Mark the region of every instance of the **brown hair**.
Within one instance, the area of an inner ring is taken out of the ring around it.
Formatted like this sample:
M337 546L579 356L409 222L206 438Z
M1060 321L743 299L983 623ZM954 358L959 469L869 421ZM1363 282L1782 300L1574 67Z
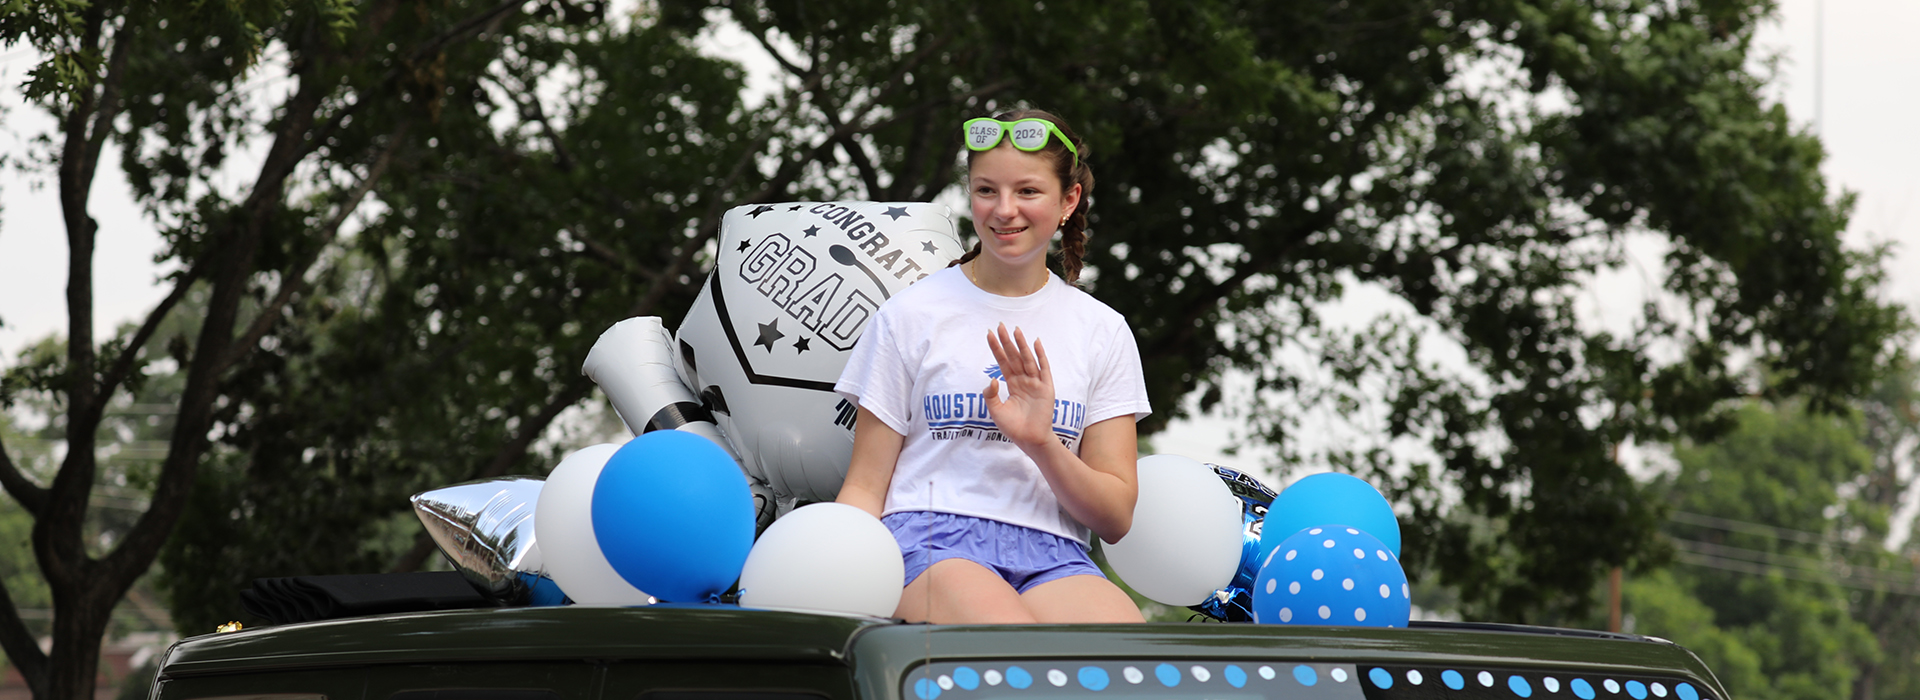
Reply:
M1077 184L1081 186L1081 197L1075 209L1060 228L1062 277L1070 284L1077 284L1083 264L1087 234L1088 213L1095 180L1088 164L1089 146L1060 118L1044 110L1025 109L999 113L992 118L1004 121L1015 121L1023 119L1042 119L1053 124L1071 140L1079 155L1077 159L1057 138L1049 138L1045 147L1033 153L1049 159L1061 184L1063 194ZM967 263L981 253L981 245L976 239L976 245L949 266ZM979 152L968 150L969 166Z

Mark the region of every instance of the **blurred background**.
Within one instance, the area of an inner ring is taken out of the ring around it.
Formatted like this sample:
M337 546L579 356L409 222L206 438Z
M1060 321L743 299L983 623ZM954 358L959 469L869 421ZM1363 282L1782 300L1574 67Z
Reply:
M1259 473L1274 488L1328 469L1366 477L1396 503L1420 616L1613 629L1670 638L1698 652L1739 698L1896 698L1920 693L1920 548L1911 544L1914 458L1920 451L1913 326L1920 291L1920 146L1908 123L1920 107L1920 63L1907 46L1920 6L1893 0L1571 0L1117 3L852 1L161 2L26 0L0 14L0 479L0 642L10 658L0 697L68 697L34 683L51 662L96 667L94 695L140 694L138 669L171 639L241 617L236 592L254 577L419 570L442 565L404 499L413 493L486 475L542 474L571 449L627 435L578 368L601 329L635 314L678 322L698 290L721 212L751 202L845 199L940 201L962 214L960 120L1026 105L1057 112L1087 140L1097 183L1085 287L1134 324L1155 406L1141 446Z

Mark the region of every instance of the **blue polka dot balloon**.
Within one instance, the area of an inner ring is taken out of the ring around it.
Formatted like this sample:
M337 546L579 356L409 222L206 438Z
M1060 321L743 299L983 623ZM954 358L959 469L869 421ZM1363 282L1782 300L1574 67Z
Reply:
M1331 524L1304 529L1281 541L1262 564L1253 589L1253 619L1258 623L1275 624L1407 627L1411 608L1410 589L1398 557L1376 537L1351 526Z

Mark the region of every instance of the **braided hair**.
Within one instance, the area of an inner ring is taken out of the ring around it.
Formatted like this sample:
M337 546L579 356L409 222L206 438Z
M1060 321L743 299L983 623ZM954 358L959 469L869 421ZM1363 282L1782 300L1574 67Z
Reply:
M1045 147L1033 153L1050 160L1064 192L1077 184L1081 186L1081 196L1076 207L1059 230L1061 235L1060 258L1063 278L1070 284L1077 284L1083 265L1087 239L1088 217L1095 180L1087 161L1089 147L1061 118L1043 110L1026 109L999 113L992 118L1009 122L1025 119L1040 119L1052 123L1072 142L1079 154L1078 158L1055 138L1049 138ZM964 264L981 254L981 244L977 241L972 248L948 266ZM980 152L968 150L969 166Z

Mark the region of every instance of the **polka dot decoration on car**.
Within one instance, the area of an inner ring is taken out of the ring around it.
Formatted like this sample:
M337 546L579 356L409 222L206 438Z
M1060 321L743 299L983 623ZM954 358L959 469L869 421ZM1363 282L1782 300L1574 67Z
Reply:
M1378 539L1359 529L1342 525L1326 525L1304 529L1283 540L1263 562L1253 588L1253 618L1256 623L1388 627L1406 627L1410 616L1411 604L1406 578L1399 561Z
M1451 666L1416 666L1327 663L1276 660L1202 661L1175 658L1166 660L1094 661L1022 661L1017 664L970 661L963 663L937 662L916 668L902 681L902 700L1008 700L1012 698L1052 696L1061 700L1085 700L1089 694L1131 696L1144 700L1170 700L1244 697L1232 693L1256 693L1268 698L1379 700L1430 698L1436 693L1468 700L1717 700L1688 679L1672 677Z

